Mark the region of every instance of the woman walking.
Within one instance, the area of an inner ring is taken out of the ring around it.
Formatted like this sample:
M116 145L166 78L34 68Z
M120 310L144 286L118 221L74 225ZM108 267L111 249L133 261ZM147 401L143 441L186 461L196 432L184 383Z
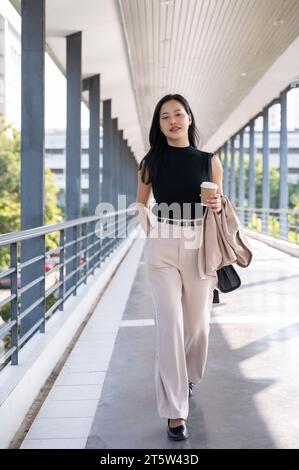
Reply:
M197 262L204 207L200 203L200 186L203 181L212 181L218 185L217 193L208 200L207 205L213 212L221 212L222 176L223 172L221 162L217 156L197 149L198 135L193 114L186 99L178 94L168 94L158 102L155 108L149 135L150 149L139 164L136 206L142 207L147 219L142 219L142 211L138 212L143 228L147 235L144 254L154 308L157 331L157 342L155 372L155 382L158 411L159 415L168 419L167 426L167 435L174 440L186 439L188 435L186 424L189 410L189 398L192 394L192 387L200 382L203 376L207 357L210 313L213 299L213 291L217 284L217 273L210 278L200 279L197 267ZM148 210L152 191L156 204L150 214ZM152 215L157 223L152 224Z

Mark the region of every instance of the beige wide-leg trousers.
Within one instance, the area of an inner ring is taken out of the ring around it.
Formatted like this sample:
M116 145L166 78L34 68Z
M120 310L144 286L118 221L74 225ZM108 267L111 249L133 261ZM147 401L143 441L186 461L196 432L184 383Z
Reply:
M145 240L144 257L154 307L157 336L156 360L155 365L155 382L158 411L160 417L187 419L189 408L189 395L188 381L198 384L203 376L208 352L209 322L213 299L213 290L217 284L217 275L208 279L201 279L198 272L197 263L199 240L202 225L193 226L180 226L157 221Z

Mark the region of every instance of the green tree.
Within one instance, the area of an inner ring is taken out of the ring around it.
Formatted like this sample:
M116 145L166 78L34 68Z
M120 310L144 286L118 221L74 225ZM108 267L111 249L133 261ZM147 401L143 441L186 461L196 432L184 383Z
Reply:
M55 179L53 172L49 169L45 169L45 206L44 221L45 225L53 224L61 222L63 219L63 214L61 209L57 205L57 198L59 191L59 189L56 184ZM46 236L46 249L48 250L57 247L59 244L59 232L54 232Z
M20 230L20 133L9 125L4 124L3 118L0 118L0 233L2 234ZM57 205L58 188L55 182L54 176L50 169L45 169L45 201L44 224L46 225L61 222L63 215L62 211ZM0 250L0 269L6 268L9 264L9 256L7 247ZM46 248L50 249L58 246L58 234L54 233L46 237Z
M0 117L0 234L7 233L19 230L20 222L19 184L20 164L20 136L18 132L10 126L4 123L3 117ZM9 247L0 247L0 269L6 268L9 264L10 260L9 251Z
M0 119L0 234L8 233L20 230L20 133L10 126L5 124L2 117ZM54 176L50 169L45 169L45 202L44 223L47 225L60 222L63 216L62 210L57 207L57 202L58 188L55 182ZM6 269L10 264L10 260L9 247L2 247L0 250L0 270ZM59 233L50 233L46 238L46 249L55 248L59 243ZM8 321L10 317L10 305L6 304L0 311L0 315L4 321ZM52 299L48 298L46 302L46 307L49 308L49 301L52 305L55 301L54 296ZM20 244L17 251L20 253ZM5 338L8 342L10 338Z
M270 208L276 209L279 208L279 191L280 185L279 168L270 167L269 172L270 200ZM255 182L256 208L262 208L262 183L263 179L262 170L262 154L257 154L255 158ZM288 183L289 209L294 209L299 200L299 186L296 184ZM245 193L246 197L245 206L248 206L249 184L249 157L247 153L244 157L245 185ZM236 178L236 184L237 204L238 206L239 182L238 176L239 172L238 158L235 166Z

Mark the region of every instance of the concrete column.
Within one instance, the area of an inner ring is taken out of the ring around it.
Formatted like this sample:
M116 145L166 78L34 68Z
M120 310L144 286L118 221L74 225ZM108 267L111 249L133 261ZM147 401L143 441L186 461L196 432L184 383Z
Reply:
M24 230L44 225L44 210L45 206L44 187L44 114L45 58L45 0L22 0L21 7L22 32L21 39L22 52L21 63L21 179L20 183L21 209L21 230ZM44 238L38 237L31 241L22 241L21 246L21 263L44 254L45 247ZM41 297L45 294L45 283L42 281L21 295L21 313ZM22 287L39 277L44 275L44 260L42 259L27 267L22 269L21 276L21 283ZM36 307L21 322L19 335L23 336L38 321L44 317L45 308L43 302ZM38 328L44 333L44 323Z
M129 199L130 203L135 202L136 198L136 194L135 189L137 178L137 168L135 164L134 165L134 160L133 153L131 147L128 147L129 158L128 179L128 183Z
M231 185L230 198L232 203L235 204L236 202L236 190L235 171L235 136L231 137L231 165L230 181Z
M132 176L132 183L133 195L133 199L135 202L137 191L137 174L138 168L137 161L135 157L133 150L132 152L132 159L133 163Z
M127 206L130 204L130 188L128 183L130 171L130 162L129 157L128 142L126 139L124 142L124 169L123 188L123 193L126 194Z
M89 109L90 115L89 138L89 196L88 215L95 215L95 210L100 200L100 147L99 149L100 143L100 75L96 75L83 81L83 90L89 90Z
M89 188L88 215L95 215L96 211L96 208L100 201L100 75L96 75L83 80L83 91L87 90L89 93L89 112L90 116L89 135ZM92 261L88 261L88 270L98 262L97 257L93 256L95 253L95 247L91 247L88 251L87 259ZM93 235L88 238L88 243L95 243L97 240L94 231L96 225L94 221L88 224L88 233L93 233Z
M117 180L118 165L119 155L119 144L118 123L118 119L113 117L112 122L112 136L113 136L112 140L113 144L112 159L112 171L111 175L112 187L112 198L114 209L115 211L117 208L117 193L118 195Z
M134 174L133 159L132 152L130 146L127 146L127 156L128 160L127 171L127 176L126 189L128 196L128 205L135 201L134 186L134 178L136 177L137 179L137 173L136 176Z
M67 79L67 118L66 141L66 211L67 221L81 216L81 98L82 94L81 65L82 33L78 32L67 36L67 67L66 71Z
M132 149L130 147L129 151L130 155L130 169L129 178L130 190L132 199L131 202L135 202L136 198L137 177L137 166L135 165L135 161Z
M263 161L262 192L262 207L265 209L269 209L270 203L269 177L269 108L265 107L263 110ZM268 234L268 215L267 213L263 215L262 221L263 219L262 227L263 233Z
M112 202L112 182L111 184L112 176L111 178L112 170L112 130L111 107L111 99L103 101L103 176L102 199L103 202Z
M285 90L280 94L281 114L280 143L280 190L279 209L288 209L288 146L287 123L287 91ZM283 213L280 217L280 228L279 232L280 238L287 240L288 238L287 215Z
M129 181L130 169L130 160L128 144L128 140L126 139L124 143L125 163L125 170L123 186L124 188L124 194L128 195L127 196L127 202L129 205L130 197L130 187L128 181Z
M224 195L229 196L228 177L228 167L227 158L228 160L227 151L227 142L225 142L224 147L224 163L223 168L224 172L223 179L223 187Z
M250 134L249 155L249 207L251 208L255 208L255 136L254 131L255 121L252 119L250 122Z
M245 181L244 160L244 129L241 129L239 136L239 193L238 197L239 201L238 204L240 208L244 210L244 205L245 185ZM244 211L242 210L240 214L240 218L242 223L245 224Z
M82 81L81 60L82 52L82 32L77 32L67 36L66 76L67 80L67 118L66 141L66 219L71 220L81 217L81 115ZM71 262L66 265L66 273L67 275L79 266L80 261L79 257L75 257ZM75 285L78 280L79 273L73 275L66 281L66 292ZM80 235L75 229L68 229L66 232L66 241L70 242ZM77 244L66 248L66 256L68 258L76 254L78 250ZM76 296L76 288L71 292Z
M125 160L124 147L123 130L119 130L119 149L118 170L118 192L117 196L124 193L124 183L123 185L125 174Z

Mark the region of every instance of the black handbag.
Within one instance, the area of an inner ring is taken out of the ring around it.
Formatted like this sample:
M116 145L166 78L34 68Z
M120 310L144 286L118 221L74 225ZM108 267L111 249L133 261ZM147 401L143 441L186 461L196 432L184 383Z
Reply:
M216 271L217 272L218 282L217 287L221 292L225 293L230 292L236 289L241 286L241 280L233 265L228 265L223 267ZM208 160L208 167L209 181L212 181L212 175L211 158L214 153L210 153L210 157ZM220 303L219 298L219 293L217 289L214 289L213 294L213 303ZM204 206L204 211L206 208Z
M237 272L233 266L234 265L229 265L223 267L216 271L217 273L218 280L218 284L217 286L221 292L225 293L230 292L238 288L241 284L241 280Z

